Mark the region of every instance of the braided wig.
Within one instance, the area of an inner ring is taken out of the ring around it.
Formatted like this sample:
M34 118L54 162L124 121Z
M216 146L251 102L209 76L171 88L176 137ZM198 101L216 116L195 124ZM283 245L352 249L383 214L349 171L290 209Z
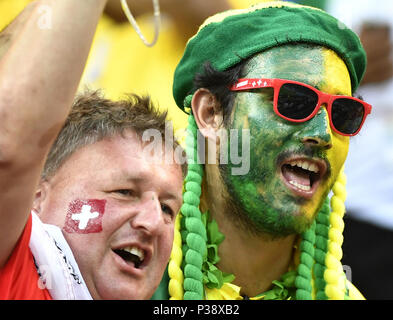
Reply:
M342 300L348 296L345 275L341 264L344 223L343 218L345 211L344 202L346 198L345 184L346 180L343 169L333 187L333 195L330 200L326 199L310 228L301 235L300 252L300 260L295 281L296 291L296 300L310 300L314 299L323 300L329 299ZM207 257L207 239L206 230L202 220L202 214L199 208L204 167L198 159L197 136L198 127L191 112L188 121L186 144L186 150L188 161L188 172L185 180L183 205L177 219L173 248L168 270L170 279L169 286L170 299L200 300L205 299L203 281L202 266ZM223 109L224 119L224 124L227 124L233 105L234 93L229 90L229 85L234 83L242 76L242 72L247 60L244 60L228 70L221 72L216 70L208 63L204 65L204 73L200 73L195 76L194 89L205 88L211 91L215 96ZM185 107L191 107L192 94L185 99Z
M241 77L244 60L258 53L277 46L292 43L312 44L328 48L337 53L346 65L351 79L352 92L355 92L366 70L366 54L358 36L338 20L322 10L285 1L265 1L248 8L221 12L207 19L195 35L188 42L182 58L175 71L173 86L173 96L179 108L186 112L191 110L191 100L196 89L204 87L212 92L223 109L224 125L227 125L233 104L233 94L227 87ZM301 242L298 248L299 258L295 281L297 299L345 299L348 295L361 297L346 279L341 262L342 256L344 202L346 198L345 183L346 179L342 168L333 186L331 199L327 198L310 227L301 236ZM201 186L204 170L197 153L197 127L194 117L190 111L187 131L186 150L189 166L184 188L184 203L177 218L175 240L168 271L170 276L169 291L171 299L205 299L207 295L204 290L203 264L207 259L207 232L204 224L205 218L199 209ZM212 66L204 65L205 61L210 61Z

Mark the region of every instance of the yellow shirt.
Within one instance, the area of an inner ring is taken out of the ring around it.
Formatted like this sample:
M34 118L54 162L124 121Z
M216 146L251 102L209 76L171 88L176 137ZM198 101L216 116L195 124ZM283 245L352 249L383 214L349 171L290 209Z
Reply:
M205 287L206 300L244 300L240 295L240 290L241 288L235 285L229 283L225 283L221 289L206 289ZM365 300L364 296L358 290L351 282L347 281L349 296L351 300ZM252 298L249 300L257 300Z
M185 127L187 118L185 113L178 109L172 96L173 75L177 64L183 52L185 43L181 35L179 35L173 23L163 16L159 37L155 46L149 47L144 45L130 24L126 23L119 24L104 16L99 25L82 81L82 86L87 85L93 89L103 88L107 98L118 99L129 93L136 93L140 95L150 95L153 102L163 110L169 109L169 118L174 121L175 129ZM138 23L148 42L153 36L153 26L152 16L147 15L138 19Z
M0 0L0 30L1 30L7 26L23 9L28 3L32 1L33 0Z
M131 92L142 95L149 94L152 98L153 102L163 110L168 109L169 119L173 120L174 130L187 128L187 115L177 107L172 95L172 88L174 71L183 54L186 43L181 31L176 29L175 24L163 14L161 24L161 29L157 43L152 47L145 46L129 23L116 23L108 17L104 16L100 22L90 56L81 85L87 85L93 89L103 88L108 98L117 99ZM137 22L148 41L152 40L154 33L154 25L152 13L137 18ZM229 0L230 5L234 8L244 8L262 1L252 0Z

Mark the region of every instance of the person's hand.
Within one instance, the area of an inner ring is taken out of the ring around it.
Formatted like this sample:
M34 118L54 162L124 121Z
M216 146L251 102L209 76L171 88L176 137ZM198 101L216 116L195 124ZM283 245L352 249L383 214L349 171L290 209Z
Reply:
M393 45L390 40L390 33L391 31L389 25L365 23L362 27L360 34L360 38L367 54L368 63L365 75L361 84L374 83L378 83L387 80L393 76Z

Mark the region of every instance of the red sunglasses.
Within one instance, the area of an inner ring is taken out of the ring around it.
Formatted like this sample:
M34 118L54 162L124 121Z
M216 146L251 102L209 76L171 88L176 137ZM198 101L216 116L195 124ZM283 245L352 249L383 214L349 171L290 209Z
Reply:
M349 136L355 136L361 129L368 114L371 113L372 106L359 99L353 97L340 95L333 95L322 92L309 85L295 81L280 79L269 79L258 78L254 79L239 79L237 83L230 87L230 91L240 91L253 89L270 87L274 88L274 99L273 103L274 111L280 117L292 122L304 122L309 120L315 116L323 104L326 104L331 128L340 135Z

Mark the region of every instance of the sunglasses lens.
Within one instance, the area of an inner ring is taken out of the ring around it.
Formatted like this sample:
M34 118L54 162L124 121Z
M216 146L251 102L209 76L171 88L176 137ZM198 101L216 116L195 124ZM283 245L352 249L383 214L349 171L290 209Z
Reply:
M357 132L361 125L365 114L365 110L363 105L359 102L351 99L345 98L339 98L333 101L332 108L332 122L336 129L341 132L345 134L353 134Z
M278 97L277 109L280 114L288 118L295 120L299 120L304 119L311 115L314 110L316 106L318 101L318 97L316 93L310 89L306 87L296 84L288 83L283 85L280 89Z

